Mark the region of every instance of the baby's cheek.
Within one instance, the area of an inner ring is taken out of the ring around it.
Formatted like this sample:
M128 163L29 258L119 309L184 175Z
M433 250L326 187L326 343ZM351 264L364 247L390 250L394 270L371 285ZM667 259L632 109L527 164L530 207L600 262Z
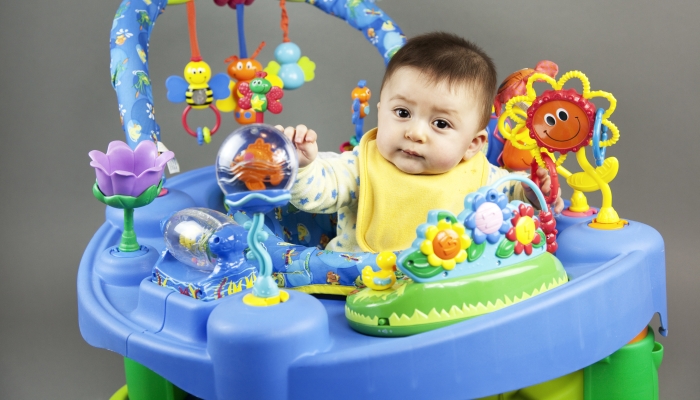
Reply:
M449 171L453 168L461 161L461 157L456 158L451 154L443 153L439 153L432 156L431 165L432 163L432 169L437 173L441 173Z

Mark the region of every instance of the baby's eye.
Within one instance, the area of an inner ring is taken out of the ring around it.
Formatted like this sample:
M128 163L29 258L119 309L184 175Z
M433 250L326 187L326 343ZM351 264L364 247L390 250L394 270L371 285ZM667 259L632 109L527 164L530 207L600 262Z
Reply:
M445 129L450 127L450 125L447 121L439 119L434 121L433 120L433 125L439 129Z
M399 117L400 118L408 118L410 117L410 113L408 110L401 108L399 108L394 110L395 115Z

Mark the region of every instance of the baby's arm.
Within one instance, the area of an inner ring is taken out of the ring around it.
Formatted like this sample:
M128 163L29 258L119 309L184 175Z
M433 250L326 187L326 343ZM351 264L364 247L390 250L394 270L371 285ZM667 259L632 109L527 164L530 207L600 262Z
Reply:
M319 213L331 213L336 212L343 207L356 207L359 183L358 160L356 152L346 152L339 156L333 157L318 157L317 137L314 131L301 125L296 128L290 127L285 129L285 135L291 139L297 148L300 167L294 184L291 189L291 203L296 207L306 212Z

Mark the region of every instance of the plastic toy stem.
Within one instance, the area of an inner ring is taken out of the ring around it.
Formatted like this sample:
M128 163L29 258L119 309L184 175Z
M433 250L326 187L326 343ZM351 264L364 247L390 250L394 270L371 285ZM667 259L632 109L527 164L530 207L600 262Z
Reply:
M256 123L260 123L260 124L264 123L264 113L262 112L258 112L256 111L255 113Z
M121 238L119 246L119 250L122 252L133 252L139 250L140 246L137 241L135 232L133 228L133 218L134 212L133 208L124 208L124 229Z
M569 210L573 212L587 212L590 208L588 204L587 199L583 192L573 188L573 192L571 198L571 204ZM561 165L560 164L556 169L558 174L566 179L567 179L573 174Z
M280 292L278 287L272 276L272 261L270 255L260 242L258 233L262 232L264 224L264 214L260 212L255 212L252 219L252 224L247 236L247 240L251 250L259 264L260 275L256 281L252 291L254 296L261 298L267 298L279 296Z
M246 45L244 25L244 4L236 4L237 24L239 44L239 58L248 58Z
M600 188L602 197L602 205L596 219L598 223L616 223L620 221L619 216L612 206L612 195L610 187L597 173L591 164L587 160L585 152L585 148L581 148L576 153L576 157L579 164L584 171L586 173L593 178Z

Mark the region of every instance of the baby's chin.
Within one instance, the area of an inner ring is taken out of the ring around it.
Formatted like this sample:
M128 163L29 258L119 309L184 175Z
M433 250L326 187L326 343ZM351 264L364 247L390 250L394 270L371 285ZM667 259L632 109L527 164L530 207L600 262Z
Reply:
M437 171L426 167L426 166L419 162L406 162L406 160L400 160L396 162L389 160L396 168L403 172L407 174L416 175L437 175L449 171L449 169L444 171L437 170Z

